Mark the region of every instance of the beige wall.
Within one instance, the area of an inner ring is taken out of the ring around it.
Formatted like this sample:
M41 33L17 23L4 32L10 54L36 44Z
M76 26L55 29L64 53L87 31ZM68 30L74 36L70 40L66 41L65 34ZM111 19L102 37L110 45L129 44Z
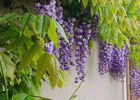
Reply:
M107 74L101 77L99 74L98 69L98 47L97 43L94 44L95 52L92 52L88 59L87 65L89 68L90 69L86 78L85 81L80 88L77 93L78 97L73 100L125 100L124 91L125 93L124 83L120 82L122 81L117 81L113 79L112 78L109 74ZM62 89L56 88L55 90L51 90L49 86L45 83L42 87L43 95L44 97L48 97L54 100L68 100L68 99L73 93L76 88L72 85L70 84L66 87L65 85ZM75 75L76 77L75 67L71 67L69 73L70 76L74 79Z

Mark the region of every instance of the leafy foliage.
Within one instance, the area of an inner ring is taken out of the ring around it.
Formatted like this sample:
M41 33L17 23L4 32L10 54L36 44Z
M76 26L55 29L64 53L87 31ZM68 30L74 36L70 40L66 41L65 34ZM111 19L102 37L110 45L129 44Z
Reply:
M2 70L0 69L1 76L3 70L3 75L6 77L2 77L7 81L2 81L1 85L3 86L5 83L5 88L8 88L9 92L5 95L5 93L1 94L0 92L0 98L5 98L9 99L6 96L8 96L14 100L36 100L36 98L39 98L43 100L51 100L47 98L40 97L40 87L41 81L40 81L47 71L48 73L47 79L48 77L50 81L50 85L53 89L57 84L59 87L61 87L64 82L64 81L59 71L59 63L56 58L52 55L48 54L44 54L44 44L46 40L46 39L43 38L45 37L47 33L48 35L47 39L53 41L57 49L58 45L58 39L55 28L55 25L57 22L57 29L61 31L60 33L63 35L64 39L68 41L68 40L64 32L62 27L59 25L57 21L56 20L54 24L51 18L45 15L37 15L37 16L33 14L28 12L21 16L17 14L13 13L5 15L1 15L0 18L0 23L2 23L0 26L0 64L2 68ZM58 85L57 83L58 81L59 79L60 81ZM30 34L34 31L35 34ZM63 73L63 71L60 72ZM8 79L11 78L11 80ZM41 68L42 70L39 69ZM12 81L12 86L11 84Z
M86 8L87 5L89 0L82 0L84 7Z
M58 48L58 37L56 33L54 24L52 20L50 19L52 18L47 17L49 16L43 15L39 14L41 15L37 15L35 22L36 23L33 23L34 26L32 27L36 27L34 29L35 33L36 33L41 37L43 38L47 33L49 38L49 39L55 43L53 44L57 47L55 48Z
M41 94L40 90L41 92L40 86L40 82L35 79L35 73L33 73L33 76L31 76L27 74L22 74L21 77L22 82L19 84L19 88L17 88L18 91L23 92L29 95L40 96L41 95L40 92Z
M52 88L54 88L56 86L58 77L59 69L60 66L58 61L57 60L53 55L47 54L42 54L39 59L38 62L37 70L36 75L36 79L39 80L41 79L46 72L47 71L49 75L50 80Z
M20 27L21 32L23 33L23 32L27 27L31 25L34 19L34 15L31 13L25 13L21 20Z
M10 77L13 81L14 77L15 65L13 61L11 61L10 57L2 53L0 55L0 62L3 69L4 74L6 77ZM0 72L2 72L1 69Z
M136 57L135 53L137 53L131 49L135 46L132 46L130 45L139 44L140 26L140 16L139 18L140 12L139 14L140 6L140 2L137 0L119 0L121 1L115 0L79 0L79 3L81 3L84 5L79 7L83 8L84 6L84 9L78 9L82 11L89 9L88 10L90 9L91 14L91 18L95 12L96 13L99 15L99 26L98 39L99 41L103 41L106 40L108 44L110 44L109 43L113 45L116 43L118 48L121 49L124 40L126 42L127 46L130 50L130 58L135 66L139 66L140 62L137 60L135 59L138 59L139 51L137 51L138 55ZM69 0L69 5L75 4L77 2L75 1L71 2L71 0ZM73 7L74 9L74 6Z
M50 18L48 16L44 15L37 15L36 20L35 24L36 22L35 26L36 24L36 30L38 34L40 37L44 37L48 31L50 24Z
M60 34L64 39L66 42L69 42L63 29L61 25L53 18L52 19L55 26L58 30Z
M140 45L131 45L131 50L130 48L131 51L129 55L130 58L133 63L134 64L136 64L134 65L140 69Z
M33 45L31 48L24 53L23 54L21 61L20 66L19 72L25 67L29 64L30 64L30 63L32 60L33 59L39 55L42 53L43 53L43 49L38 45ZM36 59L37 59L38 58L36 58Z
M12 100L25 100L25 99L28 95L24 93L19 93L21 94L14 95L12 98Z
M24 93L20 93L15 95L12 97L12 100L36 100L35 97L36 98L40 98L40 99L36 99L38 100L52 100L50 99L37 96L30 96Z
M0 23L2 23L9 20L9 19L16 18L20 17L21 16L15 13L10 13L5 15L4 16L0 15Z
M50 26L48 30L48 34L47 32L49 38L51 38L49 39L55 43L53 44L57 47L55 48L58 48L58 37L56 33L54 24L52 20L50 20Z

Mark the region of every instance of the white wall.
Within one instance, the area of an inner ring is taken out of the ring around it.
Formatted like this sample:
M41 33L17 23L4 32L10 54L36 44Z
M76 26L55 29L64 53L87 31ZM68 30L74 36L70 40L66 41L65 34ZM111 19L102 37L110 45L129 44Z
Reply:
M112 78L108 73L105 75L101 77L99 74L98 69L98 46L96 42L94 44L95 52L92 52L88 59L87 64L87 65L89 68L90 69L84 83L82 85L76 94L79 95L73 100L125 100L124 95L125 97L124 91L125 93L124 83L120 82L122 81L117 81L113 79ZM76 87L72 86L74 85L68 84L68 86L64 86L62 89L56 88L55 90L51 90L49 86L48 87L47 83L46 83L42 85L42 89L43 95L44 97L48 97L54 100L68 100L71 95L72 95L76 88ZM75 67L71 67L68 73L74 79L75 75L76 77Z

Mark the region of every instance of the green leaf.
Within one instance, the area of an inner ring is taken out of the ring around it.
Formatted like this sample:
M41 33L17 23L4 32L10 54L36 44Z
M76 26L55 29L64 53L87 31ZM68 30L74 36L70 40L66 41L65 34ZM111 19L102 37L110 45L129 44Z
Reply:
M30 39L23 36L20 37L16 37L14 41L13 41L4 48L6 49L2 52L5 52L18 49L24 45L25 43L28 50L32 45L33 47L34 43L31 39Z
M55 43L53 44L57 47L55 48L58 48L58 38L55 28L53 21L50 19L50 26L47 33L49 38L51 38L49 39Z
M23 31L24 36L31 39L31 34L28 28L25 28L24 33Z
M117 23L117 19L115 14L113 12L113 17L116 23Z
M39 34L37 33L36 26L36 20L37 18L36 15L32 24L33 30L35 34L37 37L38 38L39 38Z
M27 66L32 60L33 58L34 60L34 56L35 58L37 54L38 55L42 53L43 51L43 49L39 46L41 45L36 45L38 44L34 45L28 50L23 54L20 65L20 70L19 68L18 73L22 71L21 70L25 67L27 67Z
M124 19L120 26L121 26L121 31L125 33L126 32L127 24L125 19Z
M91 50L93 46L93 41L92 40L88 40L88 46L89 50Z
M113 19L113 15L115 15L116 18L116 16L113 10L112 6L108 6L107 9L109 14L108 17L111 21ZM114 17L114 19L115 19L115 18ZM117 18L116 19L117 21ZM116 23L117 23L117 22L116 21Z
M103 19L103 11L101 7L98 8L98 9L100 20L101 18L101 23Z
M8 22L10 26L11 30L16 31L18 34L19 30L15 23L10 20L8 20Z
M108 41L109 42L112 44L113 47L116 42L115 38L116 32L116 30L114 29L110 29L112 30L108 33L110 33L110 37Z
M68 33L66 31L66 33L69 37L73 37Z
M49 77L46 73L43 77L48 85L51 87L50 77Z
M23 74L21 74L21 80L23 81L21 81L19 86L21 91L23 91L25 93L32 95L39 96L40 94L40 82L36 80L34 73L31 78L30 76L29 78L29 75L25 75L25 73Z
M102 36L101 37L105 34L108 29L108 28L107 24L103 24L100 28L100 32L98 33Z
M15 13L10 13L5 15L0 16L0 23L2 23L11 19L14 18L20 17L21 16Z
M123 39L120 31L118 29L118 33L117 31L115 35L116 43L118 48L121 49L123 45Z
M133 36L131 40L133 43L140 44L140 36L135 36L134 37Z
M106 32L104 34L104 39L108 42L106 43L111 42L112 42L112 37L110 37L114 34L112 33L110 28L106 28Z
M13 61L11 61L11 58L3 53L1 53L0 56L0 62L2 66L4 74L6 77L10 77L12 81L14 79L14 75L15 65ZM1 69L0 71L1 73Z
M126 21L127 29L129 32L132 32L132 28L130 19L128 18L126 18L125 21Z
M82 0L84 7L86 8L89 0Z
M92 5L95 6L97 4L97 0L90 0L92 1Z
M64 38L65 41L69 43L69 42L65 33L61 25L53 18L52 19L52 20L55 26L58 30L60 35Z
M12 97L12 100L25 100L25 99L28 95L24 93L20 93L15 95Z
M106 0L99 0L99 1L102 7L103 6L104 7L106 3Z
M135 30L137 29L136 20L135 18L131 18L131 21L132 29Z
M39 80L41 79L46 72L47 70L49 75L52 88L54 89L55 85L56 87L58 77L59 69L60 65L58 61L53 55L47 54L43 54L39 57L38 62L37 66L38 64L36 71L36 79Z
M135 4L138 5L140 5L140 0L135 0Z
M41 37L44 37L47 33L50 26L50 18L48 16L40 14L41 15L37 15L35 25L36 30L37 34ZM52 34L53 34L53 33L52 32Z
M130 45L129 40L124 34L122 34L123 38L125 41L127 45L128 49L130 49Z
M62 89L63 83L66 87L67 83L67 79L66 75L64 71L60 69L59 72L58 78L57 85L60 89L61 87Z
M137 53L138 52L139 54L140 50L140 45L131 45L131 51Z
M1 32L0 33L0 42L1 40L10 41L14 39L18 36L18 34L14 29L14 31L10 29L12 28L6 27L2 28L4 27L0 28ZM3 30L2 31L2 29L3 29Z
M24 37L23 38L22 36L21 41L26 44L27 50L32 46L35 44L31 39Z
M92 17L95 13L95 9L96 11L95 7L91 6L90 11Z
M62 82L59 78L57 81L57 86L60 88L62 88L63 84L63 80Z
M20 27L20 31L21 33L24 32L25 29L29 27L29 25L31 25L34 19L34 15L31 13L25 13L22 18L21 20Z
M9 51L15 49L19 48L18 47L23 45L23 42L21 38L17 38L5 48L4 52Z
M107 0L111 3L114 4L114 0Z
M62 70L60 69L59 71L61 75L62 76L58 78L62 81L63 81L63 83L66 87L67 85L67 77L66 73L68 73L64 70ZM68 78L70 78L69 75ZM71 81L71 80L70 79L70 81Z
M125 18L123 17L127 16L125 9L120 3L118 7L119 7L119 13L122 18Z
M34 97L28 96L23 100L36 100Z

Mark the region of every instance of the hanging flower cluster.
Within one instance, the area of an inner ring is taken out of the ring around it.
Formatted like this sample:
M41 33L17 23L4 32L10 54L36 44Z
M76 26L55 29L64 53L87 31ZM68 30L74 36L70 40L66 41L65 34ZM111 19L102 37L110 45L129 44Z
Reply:
M139 70L135 68L131 68L130 71L130 81L131 85L129 86L131 86L131 90L132 94L138 97L140 97L140 71Z
M38 13L47 15L57 20L59 24L63 27L64 31L71 35L69 37L68 35L69 45L58 33L58 38L59 46L58 50L55 48L54 47L52 42L51 42L44 44L44 46L46 53L49 53L54 55L59 61L61 65L61 69L68 70L69 70L68 63L72 65L72 66L76 66L75 70L76 69L78 77L75 78L75 83L78 83L78 79L83 80L83 79L85 75L85 70L86 62L88 55L89 52L88 45L87 41L92 38L95 39L97 38L98 26L98 16L96 13L94 16L94 22L91 20L85 21L81 21L77 20L74 18L67 18L65 21L63 14L63 9L60 1L50 0L48 4L46 5L42 5L39 3L36 4L36 6L35 11ZM73 57L72 51L74 42L75 40L75 54L74 59L75 57L75 62L70 59ZM78 22L78 24L76 26L74 22ZM74 26L75 25L75 29Z
M99 71L101 75L106 74L104 73L110 72L113 78L115 79L119 79L119 78L123 79L125 76L125 69L127 56L128 52L125 42L124 41L123 45L121 49L118 49L116 43L113 47L111 44L107 44L106 40L104 43L99 43L99 60L100 58L99 63Z
M81 18L79 21L79 19L71 18L64 19L63 10L62 6L60 1L50 0L48 4L44 5L42 5L39 3L36 4L36 8L35 9L37 13L45 14L57 20L59 24L63 27L64 31L71 35L72 36L68 36L69 44L58 34L58 38L59 46L58 50L54 47L52 42L51 42L44 44L45 49L46 53L49 53L54 55L59 61L61 65L61 69L68 70L69 70L68 64L71 64L72 66L76 66L77 75L78 75L75 79L75 83L78 83L78 80L83 80L83 79L85 75L85 71L86 61L89 54L88 44L88 40L90 39L97 40L98 26L98 15L95 13L93 17L94 18L89 19L86 21L82 20L82 17L83 19L87 12L87 11L81 14ZM113 46L105 41L104 42L104 43L99 42L99 73L102 75L108 72L110 72L113 78L116 79L120 78L123 79L125 75L125 63L127 51L127 48L125 42L124 43L121 49L118 49L116 44ZM75 46L75 52L74 59L75 57L75 62L70 59L73 57L72 51L73 47L74 44Z

